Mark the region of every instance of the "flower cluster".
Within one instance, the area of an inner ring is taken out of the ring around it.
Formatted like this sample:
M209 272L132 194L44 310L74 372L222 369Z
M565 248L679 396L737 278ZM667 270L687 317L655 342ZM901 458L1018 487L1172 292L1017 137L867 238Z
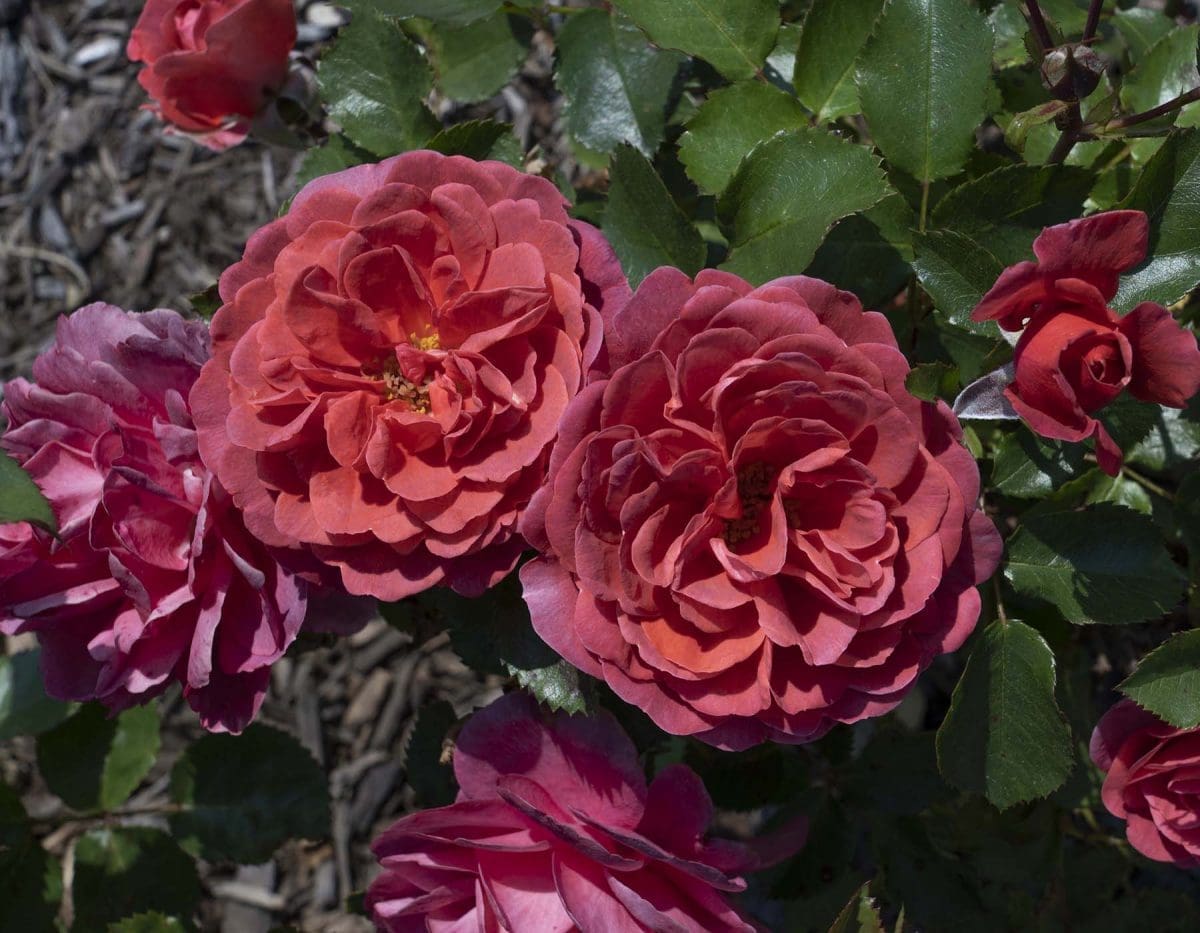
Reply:
M25 523L0 526L0 631L37 633L49 692L122 709L179 683L207 729L241 731L258 712L273 664L296 638L318 587L393 601L442 585L475 597L505 578L532 547L520 576L535 629L553 649L669 732L735 750L767 741L797 743L895 708L934 659L961 646L980 618L978 590L1000 562L1000 536L980 505L980 474L952 410L908 391L909 365L886 318L828 283L797 275L755 286L727 272L657 269L633 293L600 231L570 218L553 184L505 165L420 151L330 175L306 185L285 214L253 235L241 261L224 272L212 328L165 310L137 314L93 304L64 319L32 377L5 386L3 447L39 485L59 520L57 535ZM381 929L753 930L725 896L745 887L740 875L798 847L797 826L752 848L706 837L713 806L695 773L674 765L647 785L632 744L608 716L544 715L531 699L511 694L471 718L455 742L456 803L400 819L374 846L383 868L366 899ZM1115 472L1122 454L1093 414L1121 393L1180 407L1200 388L1200 350L1162 305L1142 304L1122 318L1110 308L1121 274L1146 254L1146 216L1121 210L1046 230L1034 245L1038 260L1007 269L974 314L1019 331L1009 401L1038 433L1072 441L1094 436L1101 466ZM271 0L147 4L129 52L151 63L141 78L169 120L219 146L236 140L283 77L295 22ZM1103 798L1144 853L1199 864L1194 738L1124 703L1098 726L1092 754L1107 774ZM278 54L237 60L242 35L267 30Z

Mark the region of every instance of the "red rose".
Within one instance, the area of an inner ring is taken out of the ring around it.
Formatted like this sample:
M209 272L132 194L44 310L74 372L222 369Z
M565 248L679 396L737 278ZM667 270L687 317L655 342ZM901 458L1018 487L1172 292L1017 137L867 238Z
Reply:
M526 597L538 633L571 663L599 678L669 732L694 736L723 747L742 748L766 739L807 742L839 722L851 722L893 709L934 656L957 648L975 625L981 604L974 585L991 574L999 559L999 535L977 506L980 477L948 407L918 401L904 388L908 366L885 319L826 283L803 277L781 279L755 289L735 276L706 270L693 282L675 269L660 269L648 277L608 331L609 374L588 386L566 411L548 478L523 520L522 531L546 555L521 568Z
M203 457L242 506L250 529L273 546L302 546L339 571L347 590L394 601L442 582L475 596L513 569L524 544L516 533L517 520L543 477L561 416L599 350L603 330L598 308L629 293L612 250L593 227L568 221L564 200L551 183L500 163L416 152L316 179L297 195L288 214L253 235L243 260L221 276L222 306L212 322L214 353L193 393Z
M803 841L803 823L783 829L762 855L736 842L704 839L713 807L700 778L683 764L667 768L647 787L634 746L610 716L543 715L530 697L511 693L471 716L455 743L454 767L460 790L455 804L405 816L372 844L383 868L365 899L379 929L393 933L429 930L485 930L602 933L669 930L708 933L755 930L728 902L723 893L742 891L746 883L734 873L760 868L792 854Z
M1200 866L1200 729L1177 729L1128 700L1121 700L1102 717L1091 736L1090 751L1093 761L1105 774L1102 790L1103 803L1114 816L1127 821L1127 838L1134 847L1149 858L1188 867Z
M297 38L293 0L148 0L126 46L129 59L147 64L139 73L138 81L154 101L154 108L164 120L211 148L219 151L244 140L250 123L287 79L289 54Z
M1014 350L1015 375L1005 394L1018 414L1041 436L1071 441L1094 437L1099 465L1112 476L1121 469L1122 452L1093 413L1110 403L1126 388L1139 399L1181 409L1200 388L1200 354L1194 336L1180 326L1164 306L1145 301L1122 318L1106 305L1117 293L1119 274L1143 261L1149 244L1147 215L1137 211L1111 211L1045 229L1033 243L1037 262L1022 262L1006 270L971 315L974 321L997 320L1006 331L1024 330Z
M115 710L146 701L177 680L207 729L238 732L254 717L266 691L270 667L294 640L305 616L305 587L248 534L230 498L200 462L186 396L208 354L206 327L165 309L138 315L95 303L60 321L55 344L34 362L35 385L18 378L5 386L3 407L9 423L0 443L30 474L52 505L59 523L59 538L24 524L0 526L0 629L7 634L31 631L39 636L47 691L68 700L98 700Z

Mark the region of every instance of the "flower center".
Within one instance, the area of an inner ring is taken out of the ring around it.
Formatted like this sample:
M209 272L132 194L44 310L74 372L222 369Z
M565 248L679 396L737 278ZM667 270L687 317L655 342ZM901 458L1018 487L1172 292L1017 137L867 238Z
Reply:
M440 340L439 335L436 331L432 331L423 336L419 336L416 332L410 333L409 338L410 343L419 350L427 352L440 349Z
M413 411L426 414L431 411L429 392L430 378L419 384L415 383L407 378L401 373L398 362L393 355L383 362L381 376L384 386L383 394L386 401L401 401L407 403ZM436 341L436 335L432 339Z
M727 544L733 546L750 539L760 530L760 517L769 506L772 495L773 478L767 463L757 462L744 467L737 475L738 496L742 507L742 515L735 519L726 519L724 525L724 538Z

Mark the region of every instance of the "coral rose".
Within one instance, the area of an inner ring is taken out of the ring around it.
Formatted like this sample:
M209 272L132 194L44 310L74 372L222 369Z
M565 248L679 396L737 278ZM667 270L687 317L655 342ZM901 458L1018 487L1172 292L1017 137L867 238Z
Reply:
M148 0L126 45L129 59L147 65L138 73L138 81L154 101L154 108L166 122L212 149L222 150L245 139L251 120L267 105L272 94L283 86L288 76L288 56L298 36L292 0Z
M510 693L472 716L454 745L454 769L460 788L456 803L403 817L372 844L383 870L366 893L366 903L381 931L484 930L604 933L669 930L708 933L755 930L723 896L746 888L736 873L759 868L792 854L803 841L804 824L794 823L755 849L730 841L704 839L713 807L700 778L684 765L669 766L647 787L633 744L607 713L590 717L542 714L531 697Z
M645 710L662 729L734 749L768 739L797 742L815 739L837 722L851 722L892 710L934 656L957 648L974 627L981 605L974 585L991 574L999 558L999 535L977 506L980 477L948 407L918 401L904 388L908 366L885 319L824 282L802 277L779 279L757 289L729 274L706 270L693 282L675 269L653 273L615 318L608 345L610 375L592 382L567 410L548 477L521 526L530 543L547 554L521 568L525 595L537 632L572 664L605 681L625 700Z
M294 639L306 613L305 589L247 531L230 498L200 462L186 397L208 355L206 327L165 309L138 315L94 303L59 321L55 343L34 362L35 385L18 378L6 385L3 409L9 423L0 443L30 474L53 507L59 526L59 538L25 524L0 525L0 629L7 634L35 631L42 646L42 665L48 692L65 700L99 700L115 710L148 700L177 680L207 729L239 732L255 715L266 690L270 667Z
M242 261L225 272L219 285L224 303L212 322L214 353L193 393L202 455L246 512L248 527L271 545L308 547L317 558L338 569L349 592L395 600L444 582L465 595L477 595L512 570L524 545L516 532L517 520L543 477L563 410L577 392L602 340L601 307L627 298L628 290L613 252L593 227L568 221L564 200L551 183L502 164L418 151L317 179L298 193L288 214L253 235Z
M1091 736L1090 749L1092 759L1105 774L1102 790L1103 803L1114 816L1127 821L1127 839L1138 851L1150 858L1191 868L1200 865L1200 729L1177 729L1128 700L1121 700L1102 717Z
M1045 437L1076 442L1094 436L1098 463L1111 476L1120 470L1123 454L1100 421L1090 416L1128 389L1138 399L1181 409L1200 388L1200 353L1194 336L1179 325L1164 306L1146 301L1121 318L1107 305L1117 293L1119 274L1143 261L1148 245L1148 220L1140 211L1111 211L1045 229L1033 243L1037 262L1022 262L1006 270L971 315L975 321L997 320L1006 331L1023 331L1014 351L1014 376L1004 395L1034 431Z

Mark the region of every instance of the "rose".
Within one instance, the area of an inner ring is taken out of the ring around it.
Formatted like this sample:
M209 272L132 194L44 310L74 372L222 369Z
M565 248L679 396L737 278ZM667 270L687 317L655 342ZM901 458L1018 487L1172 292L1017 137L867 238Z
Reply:
M517 520L543 477L562 413L598 352L603 332L598 308L627 297L628 289L612 251L593 227L568 221L562 197L550 182L497 163L416 152L317 179L298 193L288 214L253 235L244 259L221 276L222 306L212 322L214 353L192 395L203 457L245 510L248 527L272 546L303 546L339 571L348 591L391 600L443 583L475 596L513 569L524 544L516 534Z
M381 931L457 929L607 932L621 930L753 931L723 895L745 889L745 882L733 873L764 867L793 853L803 841L804 822L793 823L753 848L730 841L704 839L713 807L700 778L683 764L666 768L647 788L635 747L608 713L593 716L543 715L531 697L511 693L471 716L456 741L453 759L460 790L455 804L405 816L372 843L383 869L369 889L365 901Z
M147 64L137 76L162 119L212 149L223 150L244 140L250 123L287 80L289 54L297 38L295 15L292 0L148 0L133 30L126 49L130 60Z
M1143 261L1148 247L1148 220L1140 211L1111 211L1045 229L1033 243L1037 262L1023 262L1006 269L972 314L973 321L997 320L1006 331L1024 330L1014 350L1014 377L1004 393L1018 414L1041 436L1071 441L1095 437L1098 463L1111 476L1119 472L1123 454L1102 424L1090 415L1110 403L1126 388L1140 400L1181 408L1200 388L1200 354L1194 337L1179 325L1164 306L1144 301L1122 318L1107 306L1117 293L1119 274Z
M568 407L548 476L523 521L522 532L546 555L525 565L520 574L535 629L574 666L605 680L621 698L643 709L663 729L734 749L765 740L808 741L840 722L851 722L893 709L934 656L958 648L977 622L980 603L974 584L990 575L999 559L999 536L978 507L979 475L956 420L945 404L920 403L904 387L909 368L885 319L824 282L802 277L780 279L756 289L735 276L706 270L693 282L675 269L660 269L645 280L608 332L609 373L593 382Z
M0 629L7 634L35 631L42 646L42 665L48 692L66 700L98 700L115 710L148 700L177 680L207 729L239 732L255 715L266 690L270 667L294 639L306 613L305 587L249 535L229 497L200 462L186 396L208 354L206 327L165 309L136 315L105 304L92 304L59 322L55 343L34 364L35 385L20 378L6 384L3 407L9 423L0 443L30 474L57 513L59 538L25 524L0 525Z
M1101 800L1113 815L1127 821L1127 838L1134 847L1149 858L1188 867L1200 866L1200 729L1180 729L1172 726L1128 700L1121 700L1102 717L1091 736L1090 751L1093 761L1105 773Z

